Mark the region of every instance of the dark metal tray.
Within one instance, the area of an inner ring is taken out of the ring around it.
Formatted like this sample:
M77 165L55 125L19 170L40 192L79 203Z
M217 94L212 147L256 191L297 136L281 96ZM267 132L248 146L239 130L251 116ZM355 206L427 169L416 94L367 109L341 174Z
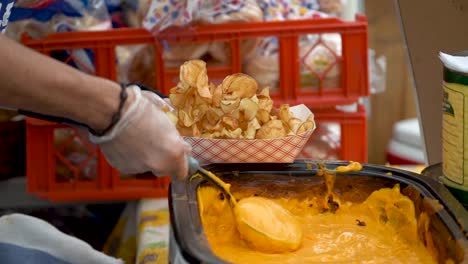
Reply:
M420 205L423 197L436 200L444 207L440 210L428 209L437 211L431 218L431 229L436 234L435 241L440 252L439 262L444 264L444 259L450 258L457 263L464 263L468 261L468 242L467 238L468 214L464 208L443 185L431 178L410 172L389 167L370 165L365 165L362 171L337 174L337 184L342 176L351 179L367 179L359 184L384 181L394 184L399 183L402 189L409 186L418 194L411 197L416 206ZM198 209L197 194L196 189L206 181L198 177L191 176L184 181L172 182L169 203L171 214L171 223L176 241L181 249L183 257L190 263L228 263L214 255L205 236ZM287 176L292 180L298 177L302 179L307 178L319 184L324 184L323 177L317 176L318 166L318 161L310 160L299 160L292 164L212 164L205 167L214 172L229 182L229 178L241 178L247 175L270 175L272 179ZM329 170L341 165L346 165L346 162L322 162ZM420 210L427 210L427 203L425 208L417 208Z

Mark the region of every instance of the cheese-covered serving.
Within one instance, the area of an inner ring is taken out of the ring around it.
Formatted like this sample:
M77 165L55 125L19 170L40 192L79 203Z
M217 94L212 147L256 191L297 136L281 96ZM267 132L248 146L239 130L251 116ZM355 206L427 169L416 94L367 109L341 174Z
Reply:
M382 188L373 192L362 202L339 202L339 209L333 210L320 206L327 203L324 198L314 197L314 191L307 193L306 187L296 193L282 189L283 194L268 198L285 208L295 217L303 231L303 239L301 247L294 252L281 254L270 254L256 251L243 242L236 229L236 223L228 203L223 197L218 190L211 186L203 186L198 189L198 196L200 212L205 232L212 250L219 257L233 263L364 263L435 263L428 251L418 238L414 204L409 198L400 193L399 184L391 188ZM250 190L241 188L232 192L241 202L243 198L253 196L262 196L261 190L254 194Z

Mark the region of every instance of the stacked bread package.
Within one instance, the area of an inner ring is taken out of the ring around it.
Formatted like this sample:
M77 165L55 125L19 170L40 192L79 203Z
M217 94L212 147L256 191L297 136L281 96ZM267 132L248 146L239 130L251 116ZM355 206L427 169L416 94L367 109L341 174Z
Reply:
M341 39L339 34L309 34L301 37L299 43L299 51L301 87L306 88L317 89L320 85L324 88L336 88L339 84L339 68L337 57L341 56ZM330 14L338 15L341 11L341 1L289 1L267 0L258 0L259 4L262 9L264 16L264 21L278 21L304 19L313 17L322 18L329 17ZM279 67L278 40L275 38L265 38L259 43L257 51L249 60L245 60L244 68L244 72L252 76L263 86L269 86L272 91L277 90L279 81Z
M179 1L175 4L165 1L148 1L140 0L141 8L148 8L147 15L139 25L142 25L154 32L159 32L171 26L185 26L199 24L219 24L233 22L248 22L263 21L263 16L262 12L255 0L237 1L219 1L215 0L205 1ZM229 64L231 59L230 54L231 52L229 44L225 42L207 42L203 43L177 44L166 44L163 51L163 57L166 67L177 68L187 60L202 59L206 61L210 64L225 65ZM147 60L154 57L154 51L153 46L144 46L139 49L130 64L128 80L134 82L139 82L151 86L155 86L155 76L154 62ZM248 39L241 42L241 53L245 61L253 55L257 46L258 39ZM137 18L144 18L141 15Z
M342 0L289 1L269 0L225 1L214 0L204 1L190 0L178 1L174 4L170 1L137 0L141 7L137 13L138 19L144 19L137 24L155 33L159 32L171 26L185 26L189 31L191 25L202 24L219 24L233 22L275 21L292 20L316 17L327 17L331 15L340 15L342 8ZM337 57L341 56L341 40L339 34L325 34L321 35L304 35L301 39L299 45L299 54L301 61L301 87L316 89L320 86L324 88L336 88L339 84L339 67ZM273 91L278 88L279 72L278 42L276 38L254 38L241 41L242 71L255 78L261 86L268 86ZM226 65L230 63L231 55L230 43L224 42L205 42L186 44L165 44L163 54L165 66L171 68L177 68L186 60L200 59L207 61L209 65ZM155 86L155 75L154 62L146 60L154 57L153 46L144 46L136 54L129 70L128 81L138 81L151 86ZM146 10L146 16L143 16L141 10Z

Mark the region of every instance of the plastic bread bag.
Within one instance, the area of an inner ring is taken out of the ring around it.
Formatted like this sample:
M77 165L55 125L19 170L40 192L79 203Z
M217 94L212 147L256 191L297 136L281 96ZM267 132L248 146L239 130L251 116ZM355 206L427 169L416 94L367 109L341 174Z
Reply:
M323 122L317 124L317 130L311 137L307 143L302 150L299 158L315 159L322 160L340 160L341 136L341 129L339 123L329 122Z
M279 59L277 38L269 38L267 39L262 39L252 59L248 60L243 66L243 71L247 74L253 77L261 88L269 87L270 91L277 91L279 87Z
M320 85L325 88L336 88L339 84L340 65L338 64L338 60L341 55L341 35L331 33L329 34L309 34L300 36L299 43L299 54L301 78L301 86L304 87L316 88ZM247 61L244 65L244 71L256 79L260 85L269 86L273 91L278 89L279 77L279 57L277 50L278 40L275 38L264 38L258 46L258 50L251 60ZM297 19L313 18L318 19L330 17L329 15L319 11L321 1L289 1L261 0L259 2L264 14L264 20L269 21L298 20Z
M143 22L143 26L155 34L171 26L184 26L190 31L190 26L197 24L218 24L234 22L262 21L263 15L255 0L237 1L233 0L229 1L212 0L206 1L187 0L185 1L159 1L153 0L149 9L146 17ZM163 55L164 62L170 67L177 67L185 61L193 59L202 59L225 64L230 62L230 45L223 42L215 42L213 43L179 44L165 45L165 49ZM253 39L251 40L246 40L241 43L241 52L243 57L247 57L252 54L256 47L257 40Z
M318 12L330 15L336 16L340 16L344 5L347 0L304 0L300 1L294 0L257 0L258 3L262 9L264 15L265 21L278 21L294 19L298 19L306 17L311 17Z
M331 34L310 35L300 40L299 49L299 56L302 61L300 69L301 81L301 87L318 88L320 81L323 88L335 88L339 86L340 76L340 70L339 59L341 56L341 36L337 33L329 33Z
M128 25L125 19L124 13L125 1L126 0L105 0L106 7L109 14L112 25L112 28L118 28L127 27Z
M319 4L319 11L326 13L330 15L339 16L341 16L345 5L348 0L318 0Z
M202 2L189 0L173 1L163 1L153 0L149 2L149 9L146 10L146 15L141 23L143 27L150 31L155 35L164 30L175 25L180 27L190 25L193 21L193 15ZM207 54L209 43L199 44L177 45L167 45L167 42L162 55L167 67L177 67L181 62L192 59L198 59ZM145 65L146 63L140 61L145 56L154 57L154 52L153 47L148 47L140 51L146 53L144 56L136 54L134 58L135 62L132 62L133 65ZM144 69L145 72L154 72L154 65L150 65L150 69ZM142 8L147 6L139 6L137 13L143 12ZM130 69L130 74L137 71ZM143 79L147 77L139 77Z
M96 156L93 152L97 151L97 147L88 140L87 131L75 128L59 128L54 130L54 148L60 155L56 155L56 177L58 182L64 182L73 181L75 176L74 168L79 168L77 176L78 180L90 180L95 178L97 171L96 172L97 163Z
M263 21L263 13L255 0L235 1L224 1L213 0L209 1L203 1L204 4L196 16L197 21L204 23L221 24L235 22L256 22ZM230 44L223 42L212 42L209 47L209 55L216 61L226 64L230 63ZM259 42L257 38L243 40L240 45L240 53L244 61L250 59L254 53Z
M319 10L319 4L317 0L305 1L285 0L287 1L279 0L258 0L259 4L263 11L265 21L281 21L286 20L297 19L306 17L310 17L314 14Z
M132 83L140 83L150 87L155 87L156 77L154 55L154 47L151 45L140 45L138 46L134 46L134 50L130 51L130 55L128 63L126 66L126 81Z
M18 39L22 33L27 33L32 36L43 37L47 34L57 32L85 30L103 30L111 28L111 23L105 0L95 0L91 1L81 0L18 0L12 9L9 26L6 33L15 39ZM43 29L38 34L30 28L24 26L30 23L35 24ZM18 22L22 22L20 27L12 26Z
M25 33L30 37L37 38L41 38L56 32L85 31L107 30L111 28L111 20L104 0L95 0L91 1L81 0L19 0L13 8L6 34L10 37L17 40ZM51 52L51 56L56 59L68 62L66 63L87 73L93 74L95 70L93 62L94 59L91 51L86 49L76 49L72 50L57 50Z
M147 14L149 9L152 2L151 0L122 0L123 2L123 7L122 7L126 24L130 27L141 27L143 26L143 22Z

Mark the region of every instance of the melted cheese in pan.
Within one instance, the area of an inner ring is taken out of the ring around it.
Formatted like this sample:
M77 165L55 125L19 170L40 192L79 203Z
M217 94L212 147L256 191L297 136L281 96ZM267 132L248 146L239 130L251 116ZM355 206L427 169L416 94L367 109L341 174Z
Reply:
M258 252L248 247L239 237L229 203L222 198L218 189L208 186L198 188L199 207L205 232L213 252L220 257L230 262L237 263L382 263L435 263L417 236L417 224L413 202L407 197L401 194L398 185L393 188L383 188L372 193L364 202L356 204L350 203L341 203L339 209L335 213L327 212L323 213L318 209L308 207L309 201L299 200L295 198L279 198L273 199L287 209L296 217L302 227L304 236L302 245L299 249L291 253L281 254L267 254ZM238 192L237 197L243 197Z

